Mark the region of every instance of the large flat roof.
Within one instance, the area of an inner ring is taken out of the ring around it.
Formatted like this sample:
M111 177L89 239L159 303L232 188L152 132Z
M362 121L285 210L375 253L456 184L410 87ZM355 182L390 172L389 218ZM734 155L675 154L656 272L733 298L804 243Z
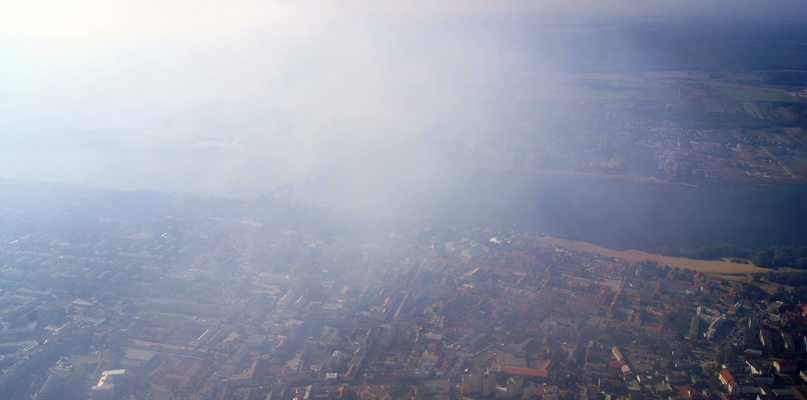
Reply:
M125 354L124 358L147 362L157 354L157 352L149 350L133 348L128 348L124 348Z
M110 376L113 375L122 375L127 371L124 369L119 369L117 370L111 370L103 371L102 375Z

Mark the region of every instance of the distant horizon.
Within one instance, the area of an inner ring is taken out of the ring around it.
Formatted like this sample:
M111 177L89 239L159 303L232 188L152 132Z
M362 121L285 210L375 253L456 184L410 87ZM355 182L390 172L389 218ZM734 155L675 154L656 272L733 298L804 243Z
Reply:
M635 52L636 67L664 70L678 49L631 35L600 36L596 31L570 32L531 37L542 26L710 26L752 28L736 21L758 21L760 26L776 25L776 21L806 22L807 1L725 1L609 0L594 4L584 1L434 3L369 2L280 4L243 1L205 4L146 2L136 7L112 2L97 8L92 0L69 5L51 1L7 3L0 13L0 56L16 62L0 65L0 117L3 121L0 176L43 179L120 188L147 188L244 197L257 195L248 185L276 185L341 158L344 152L362 152L398 140L463 129L468 117L488 113L484 103L493 94L511 96L526 78L535 88L558 83L544 77L576 65L597 65L596 54L591 61L557 60L559 54L575 53L575 43L603 43L595 48ZM208 143L206 155L191 147ZM226 142L235 144L231 149L214 144Z

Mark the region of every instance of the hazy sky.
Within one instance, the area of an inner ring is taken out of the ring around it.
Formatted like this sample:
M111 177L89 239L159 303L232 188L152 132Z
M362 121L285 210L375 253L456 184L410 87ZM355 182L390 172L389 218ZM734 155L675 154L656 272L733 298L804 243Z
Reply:
M525 53L509 36L498 36L474 25L496 26L522 20L555 22L681 19L805 19L804 0L729 0L465 1L150 1L0 1L0 134L0 177L31 178L113 187L162 189L249 197L276 183L321 164L417 135L469 115L468 94L503 85L521 73L553 72L553 60Z

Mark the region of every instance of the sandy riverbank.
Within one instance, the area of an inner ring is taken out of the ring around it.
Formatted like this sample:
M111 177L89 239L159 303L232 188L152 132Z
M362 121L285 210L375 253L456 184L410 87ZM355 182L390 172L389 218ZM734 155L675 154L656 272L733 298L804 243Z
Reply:
M768 272L768 269L758 267L750 263L746 264L733 263L727 260L699 260L649 253L637 250L627 250L623 251L608 249L588 243L543 236L536 239L539 243L561 247L571 250L583 251L611 257L630 262L651 261L657 262L661 265L684 268L727 277L732 277L737 280L743 280L747 274L759 272Z

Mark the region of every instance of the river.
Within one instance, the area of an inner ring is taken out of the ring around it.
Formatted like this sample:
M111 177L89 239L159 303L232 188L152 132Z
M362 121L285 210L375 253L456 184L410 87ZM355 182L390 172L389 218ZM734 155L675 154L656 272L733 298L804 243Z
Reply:
M625 182L601 179L579 179L454 168L430 168L402 163L391 166L355 164L341 168L296 190L288 199L294 202L331 207L339 211L368 215L388 214L448 218L467 218L512 221L523 227L556 237L583 241L614 249L634 248L653 251L663 246L694 248L707 245L731 244L750 248L807 243L807 186L708 185L699 187Z

